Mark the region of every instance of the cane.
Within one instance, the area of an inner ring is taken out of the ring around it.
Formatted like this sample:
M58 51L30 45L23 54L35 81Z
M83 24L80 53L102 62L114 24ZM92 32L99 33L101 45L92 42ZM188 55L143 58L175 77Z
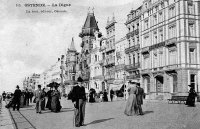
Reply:
M76 108L72 109L74 110L73 121L73 128L75 125L75 114Z

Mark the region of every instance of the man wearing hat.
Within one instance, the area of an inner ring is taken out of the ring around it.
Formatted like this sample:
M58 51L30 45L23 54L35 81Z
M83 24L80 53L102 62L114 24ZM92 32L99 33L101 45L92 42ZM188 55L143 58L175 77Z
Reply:
M136 85L138 90L138 94L137 92L136 96L138 108L139 113L138 111L139 115L143 115L142 106L141 105L143 104L144 90L144 89L140 87L140 83L136 83Z
M36 113L40 113L41 115L41 104L43 97L43 93L41 89L41 85L38 85L38 88L34 93L35 98L36 102Z
M84 126L85 109L86 101L86 97L85 88L84 88L82 83L83 81L84 80L80 77L79 76L77 80L78 84L79 85L74 86L72 90L71 97L72 95L72 102L74 103L75 111L75 126L77 127Z
M13 110L14 112L17 104L17 109L19 112L20 105L21 91L19 88L18 84L16 87L17 88L14 93L13 102Z

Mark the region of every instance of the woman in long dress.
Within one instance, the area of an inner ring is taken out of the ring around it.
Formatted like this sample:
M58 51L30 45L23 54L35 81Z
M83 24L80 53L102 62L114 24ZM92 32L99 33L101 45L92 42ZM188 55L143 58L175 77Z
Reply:
M188 85L191 86L190 91L189 89L189 93L186 103L186 105L191 106L195 106L195 97L197 97L197 93L195 91L194 86Z
M44 87L42 91L43 95L43 98L41 102L41 110L45 110L45 101L46 103L45 98L46 94L45 89Z
M137 87L135 86L131 87L128 89L129 95L129 97L128 97L124 113L128 116L137 115L138 113L138 109L136 96L137 92Z
M51 104L52 98L51 94L53 91L51 86L50 89L47 93L48 101L47 99L46 109L47 107L50 111L51 109Z
M59 112L61 108L60 101L58 100L62 97L60 97L60 93L57 88L59 87L55 87L55 90L52 92L51 97L52 95L51 107L51 111L54 112Z

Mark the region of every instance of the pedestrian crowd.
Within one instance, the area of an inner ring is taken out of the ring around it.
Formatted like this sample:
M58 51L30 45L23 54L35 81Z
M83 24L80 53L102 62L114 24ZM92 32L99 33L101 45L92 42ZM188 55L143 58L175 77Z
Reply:
M36 108L36 113L37 113L41 114L43 109L44 111L46 107L47 109L52 111L53 112L60 112L60 111L62 107L60 103L61 95L58 89L59 84L53 83L49 87L51 88L46 93L45 88L41 89L41 85L38 85L38 89L33 92L28 90L22 91L20 90L18 84L15 91L11 96L12 96L10 102L6 105L7 107L12 106L13 106L13 110L17 109L18 111L21 107L25 106L29 106L29 102L32 103L36 103L35 110ZM76 127L85 126L84 122L85 116L85 108L87 100L87 97L83 83L83 80L80 76L77 80L77 85L73 87L69 94L68 93L68 97L72 102L74 106L74 114L73 123ZM124 113L124 114L128 116L139 115L144 115L142 108L143 102L143 100L145 97L144 89L140 87L140 83L129 81L129 88L127 89L128 93L128 97L125 108ZM197 93L195 92L194 85L189 85L190 87L189 94L187 98L186 105L191 106L195 106L195 98L197 97ZM91 103L95 102L95 98L97 95L94 89L91 89L88 96L89 98L88 102L92 102ZM106 91L99 93L99 97L102 101L107 102L108 100L108 93ZM114 92L112 88L110 91L110 100L113 101ZM2 98L4 102L6 98L6 93L4 92L3 91ZM32 101L33 96L35 96L34 100ZM47 98L47 103L46 101Z

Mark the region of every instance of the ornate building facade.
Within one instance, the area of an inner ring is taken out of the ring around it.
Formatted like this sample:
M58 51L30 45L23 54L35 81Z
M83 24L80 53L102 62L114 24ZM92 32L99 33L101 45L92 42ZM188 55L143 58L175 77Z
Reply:
M199 84L200 54L200 32L199 34L200 26L200 2L191 0L158 0L160 1L144 0L142 7L142 12L140 17L141 21L140 34L141 32L141 65L142 63L141 72L142 85L147 93L147 98L152 99L166 99L171 97L171 95L187 95L189 89L188 84L194 84L196 92L199 92Z
M81 73L81 75L83 79L86 86L87 87L89 87L90 74L90 70L89 65L91 61L91 53L93 46L93 41L95 38L95 34L96 30L98 33L99 29L94 15L94 12L88 12L86 20L81 32L78 36L82 38L82 42L81 45L82 49L80 54L79 63L80 66L79 66Z

